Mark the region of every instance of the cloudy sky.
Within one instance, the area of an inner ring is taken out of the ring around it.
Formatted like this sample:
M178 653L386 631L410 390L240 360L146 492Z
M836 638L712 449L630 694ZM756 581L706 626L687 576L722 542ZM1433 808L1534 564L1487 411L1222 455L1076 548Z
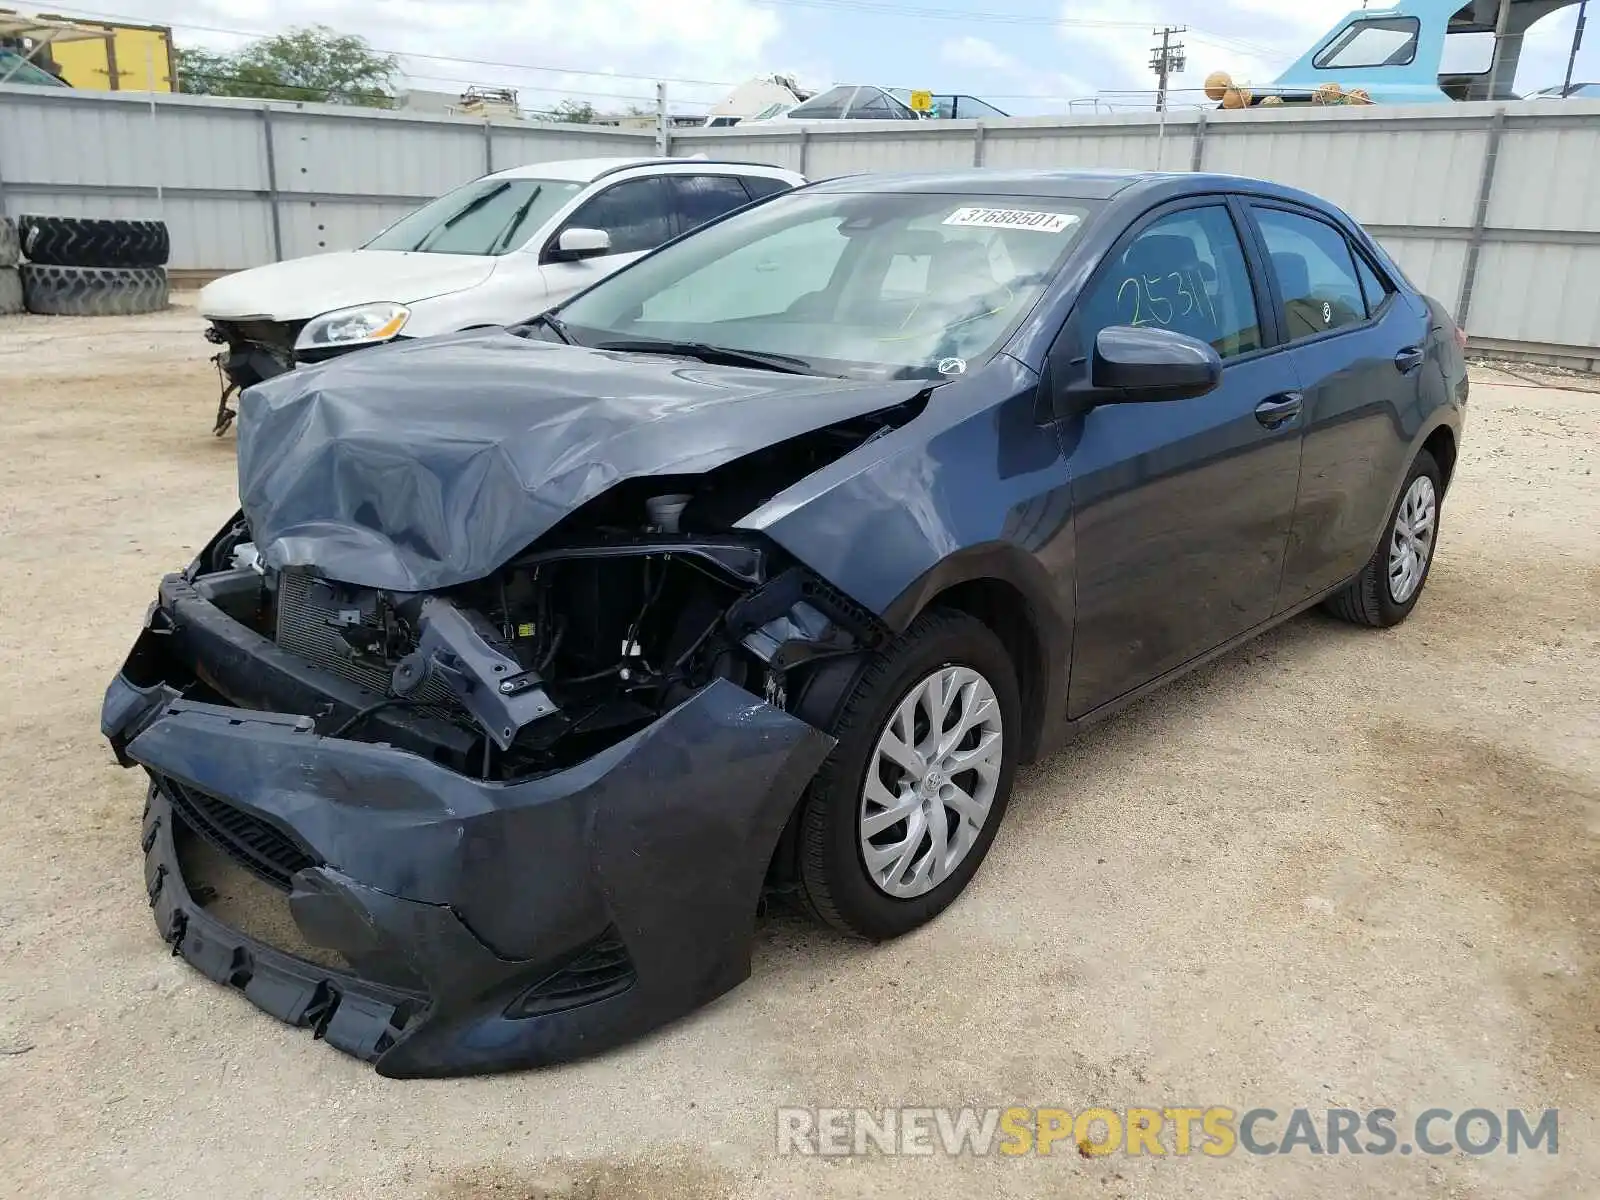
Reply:
M773 71L790 71L811 87L854 81L972 93L1018 115L1064 111L1068 100L1108 90L1154 88L1148 61L1154 25L1187 25L1188 70L1173 86L1192 89L1215 68L1256 84L1269 82L1360 0L870 0L82 0L76 4L49 4L49 11L171 24L182 43L232 50L246 35L317 22L362 35L376 48L399 52L411 86L454 93L471 83L518 87L525 105L540 106L568 94L603 109L653 103L653 78L666 78L673 108L692 112L721 97L731 83ZM1577 9L1573 6L1537 25L1525 53L1517 85L1525 92L1562 81ZM1595 13L1575 77L1600 81L1600 16Z

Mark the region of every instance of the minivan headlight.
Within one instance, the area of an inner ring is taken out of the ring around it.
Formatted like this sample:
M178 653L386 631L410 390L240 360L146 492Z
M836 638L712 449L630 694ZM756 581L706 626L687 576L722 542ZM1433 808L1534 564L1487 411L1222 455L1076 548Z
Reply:
M295 343L295 352L327 350L385 342L398 335L409 319L410 311L405 305L393 302L375 302L332 311L313 318L303 327Z

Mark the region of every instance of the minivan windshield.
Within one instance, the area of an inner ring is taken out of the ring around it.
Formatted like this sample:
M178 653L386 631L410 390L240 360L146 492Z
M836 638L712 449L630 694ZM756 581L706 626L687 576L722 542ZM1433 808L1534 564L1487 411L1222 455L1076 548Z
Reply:
M666 354L696 348L708 360L716 353L776 356L811 373L873 378L960 375L993 355L1036 302L1094 207L1081 199L897 192L798 192L763 203L679 240L599 283L557 310L562 331L578 344L636 350L656 342Z
M409 214L367 243L365 249L485 256L503 255L518 248L583 186L575 181L485 177L459 187Z

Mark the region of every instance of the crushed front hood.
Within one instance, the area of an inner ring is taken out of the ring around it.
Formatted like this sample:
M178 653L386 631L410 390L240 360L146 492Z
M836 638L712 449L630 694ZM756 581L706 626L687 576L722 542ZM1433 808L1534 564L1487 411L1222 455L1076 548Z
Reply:
M707 365L672 357L615 353L534 341L499 331L469 332L355 353L257 385L242 397L238 437L239 496L257 545L270 567L313 566L331 578L361 586L412 592L435 590L486 577L591 498L626 478L700 473L789 438L910 400L929 385L924 381L850 381Z

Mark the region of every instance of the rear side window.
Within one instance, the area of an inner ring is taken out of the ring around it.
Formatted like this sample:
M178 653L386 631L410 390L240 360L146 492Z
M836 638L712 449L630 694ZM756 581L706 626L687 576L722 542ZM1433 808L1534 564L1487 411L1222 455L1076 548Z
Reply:
M660 178L651 177L621 182L596 195L580 207L564 226L601 229L611 235L611 253L641 252L652 249L668 240L673 235L669 203Z
M1357 252L1355 260L1369 317L1375 315L1392 290L1381 278L1362 255Z
M1407 65L1415 59L1420 28L1420 21L1412 16L1361 20L1353 23L1312 61L1316 69L1352 69Z
M739 178L731 175L675 175L664 178L666 183L674 194L683 232L687 232L751 201Z
M762 176L742 176L742 181L751 198L756 201L791 189L791 185L784 180Z
M1319 220L1277 209L1255 208L1255 214L1262 233L1283 305L1282 313L1288 338L1294 341L1363 322L1367 316L1367 305L1350 247L1341 232Z
M1240 239L1226 207L1214 205L1178 211L1153 222L1104 268L1084 303L1082 328L1086 346L1105 327L1116 325L1164 327L1211 344L1224 359L1255 351L1262 345L1256 304Z

